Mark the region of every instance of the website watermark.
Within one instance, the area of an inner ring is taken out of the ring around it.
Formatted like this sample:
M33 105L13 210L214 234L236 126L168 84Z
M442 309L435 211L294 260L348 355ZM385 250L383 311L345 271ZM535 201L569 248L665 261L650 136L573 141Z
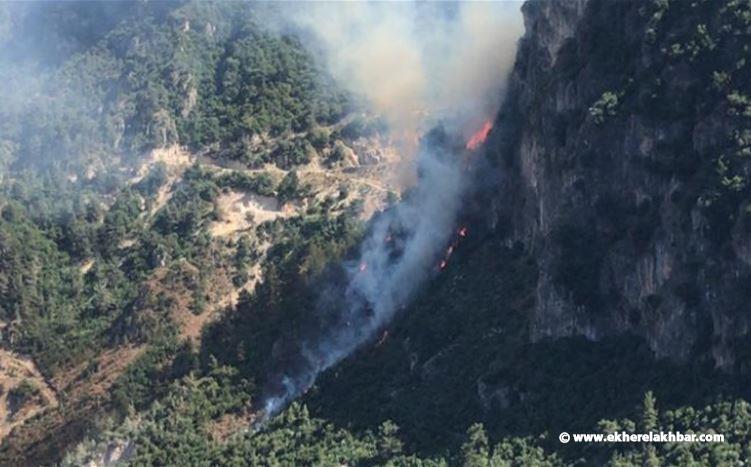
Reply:
M559 441L564 444L571 442L578 443L721 443L725 442L725 438L724 434L714 433L685 433L668 431L668 432L631 433L623 431L622 432L604 433L575 433L561 432L559 436Z

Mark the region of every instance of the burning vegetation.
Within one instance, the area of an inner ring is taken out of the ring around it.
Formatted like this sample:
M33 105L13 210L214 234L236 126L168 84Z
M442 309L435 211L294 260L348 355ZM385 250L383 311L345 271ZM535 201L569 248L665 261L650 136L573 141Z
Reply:
M486 120L483 124L481 128L471 135L467 142L465 146L467 150L472 151L476 150L484 143L488 136L492 128L492 124L490 120Z
M468 232L468 227L463 226L457 230L455 237L447 248L443 258L439 264L438 269L442 271L447 267L449 259L454 252L458 247L461 241L467 236Z

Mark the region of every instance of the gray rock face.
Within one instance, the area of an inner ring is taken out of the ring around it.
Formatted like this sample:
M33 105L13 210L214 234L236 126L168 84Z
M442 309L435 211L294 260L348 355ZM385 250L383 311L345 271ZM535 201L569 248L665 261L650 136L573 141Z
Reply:
M504 174L495 218L508 233L508 243L523 243L539 266L535 310L530 322L532 340L580 335L596 341L620 333L634 333L645 338L657 356L683 361L696 356L709 358L721 369L741 368L737 353L749 330L748 300L751 296L751 237L741 224L743 201L729 209L730 235L722 238L704 203L708 177L714 176L717 153L727 144L730 127L725 99L712 95L696 61L673 59L661 44L690 26L691 18L678 16L659 30L656 42L649 34L652 2L587 1L529 1L523 8L527 33L521 41L507 102L498 119L489 144Z

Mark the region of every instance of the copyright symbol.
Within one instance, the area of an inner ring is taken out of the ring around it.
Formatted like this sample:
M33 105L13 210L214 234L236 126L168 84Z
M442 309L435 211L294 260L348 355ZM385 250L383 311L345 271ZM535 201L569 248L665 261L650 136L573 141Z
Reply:
M561 432L559 436L559 441L564 444L568 443L569 442L571 437L569 433L565 432Z

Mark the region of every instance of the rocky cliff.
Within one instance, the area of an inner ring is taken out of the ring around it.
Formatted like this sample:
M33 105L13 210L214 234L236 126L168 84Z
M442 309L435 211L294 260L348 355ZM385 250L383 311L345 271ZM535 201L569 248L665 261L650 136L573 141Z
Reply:
M671 2L666 0L619 2L591 0L587 1L530 1L523 6L527 32L521 41L508 98L489 145L505 176L498 199L497 225L508 232L507 244L523 244L536 260L539 270L530 334L533 341L581 334L594 341L625 332L643 336L657 356L682 361L701 355L726 370L744 370L743 358L750 324L747 308L751 292L751 252L748 175L751 146L748 56L751 26L748 2L726 1Z

